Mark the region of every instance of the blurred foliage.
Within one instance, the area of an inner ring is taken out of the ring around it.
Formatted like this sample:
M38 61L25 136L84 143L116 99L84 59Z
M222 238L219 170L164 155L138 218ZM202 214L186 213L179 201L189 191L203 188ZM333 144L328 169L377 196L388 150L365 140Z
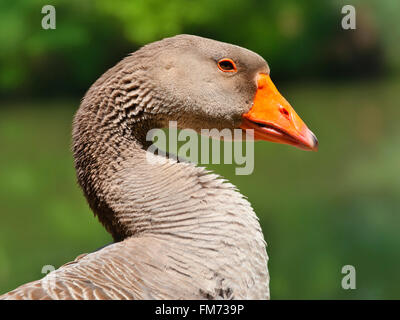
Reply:
M183 0L148 0L144 1L108 0L87 1L71 0L67 1L17 0L0 2L0 93L9 95L23 92L38 95L82 93L95 78L121 58L146 43L180 33L191 33L245 46L263 55L273 67L272 72L282 78L295 78L315 76L332 76L332 71L350 70L346 75L355 75L354 64L361 66L356 71L371 72L385 70L399 70L400 64L400 33L397 23L400 7L400 2L396 0L376 0L356 1L358 30L344 33L340 26L342 1L330 1L310 0L301 2L293 0L272 0L268 1L248 0L205 0L201 1ZM42 17L41 7L47 4L55 5L57 12L57 30L43 30L40 25ZM344 74L336 71L335 76Z
M72 116L79 103L79 98L99 76L123 57L146 43L179 33L191 33L244 46L264 56L271 66L274 81L320 140L319 153L306 153L287 146L264 143L256 144L255 172L250 176L235 176L233 166L208 166L229 179L248 197L259 217L269 246L272 299L311 298L399 298L400 240L399 232L400 184L399 116L400 29L398 23L400 4L399 0L309 1L281 0L260 1L252 0L153 0L139 1L18 0L0 2L0 112L0 216L0 293L41 277L41 266L49 264L57 267L84 252L91 252L112 240L90 211L75 181L72 156L69 148ZM357 8L357 30L341 30L341 6L352 3ZM347 264L355 265L357 272L357 290L344 291L341 287L341 267ZM41 29L41 7L48 4L55 5L57 12L57 30ZM27 103L27 96L42 96Z

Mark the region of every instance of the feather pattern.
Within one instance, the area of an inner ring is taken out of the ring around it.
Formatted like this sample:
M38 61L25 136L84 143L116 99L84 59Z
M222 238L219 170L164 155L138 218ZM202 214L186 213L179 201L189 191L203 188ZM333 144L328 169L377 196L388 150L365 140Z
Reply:
M266 245L258 219L249 203L234 186L220 177L190 163L180 162L160 156L155 156L159 161L148 161L146 148L149 144L145 136L149 129L163 127L166 120L180 121L182 125L197 126L200 116L188 111L194 98L179 99L168 94L167 84L162 85L148 66L158 59L168 60L166 70L171 70L170 61L160 54L172 49L171 60L176 54L173 50L192 46L196 42L212 41L211 46L221 46L221 50L242 53L242 48L192 36L179 36L146 46L123 60L97 80L86 94L74 118L73 133L73 149L78 180L91 208L116 242L95 252L82 255L39 280L24 285L0 297L0 299L269 299L268 257L265 249ZM219 110L216 116L209 115L209 119L218 119L212 125L234 125L230 115L224 120L219 117ZM259 56L254 55L254 63L259 63ZM213 112L208 104L204 112Z

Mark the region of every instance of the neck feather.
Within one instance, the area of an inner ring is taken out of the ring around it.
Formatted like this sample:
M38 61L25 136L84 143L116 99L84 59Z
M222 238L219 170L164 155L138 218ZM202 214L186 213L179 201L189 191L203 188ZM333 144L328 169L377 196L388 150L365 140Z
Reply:
M252 238L249 232L259 241L263 242L259 223L250 205L232 185L213 174L209 174L206 170L188 163L180 163L170 160L161 164L148 161L146 155L146 135L149 129L161 127L168 116L165 106L166 100L156 97L150 82L146 80L144 69L129 67L126 63L117 65L104 74L91 88L86 95L74 119L73 144L77 177L91 208L116 241L146 233L168 235L183 239L196 237L197 239L231 235L238 240L237 235L242 234ZM235 228L237 232L228 232Z

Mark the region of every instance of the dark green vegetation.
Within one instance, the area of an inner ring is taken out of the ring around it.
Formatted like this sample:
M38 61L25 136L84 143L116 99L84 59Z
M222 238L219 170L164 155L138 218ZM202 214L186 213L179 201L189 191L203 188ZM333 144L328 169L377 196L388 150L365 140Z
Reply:
M19 0L0 2L0 93L5 95L26 93L36 95L50 96L83 93L93 81L108 67L112 66L124 56L149 42L181 33L189 33L237 44L253 50L265 57L271 65L274 77L291 80L312 77L335 77L369 75L385 71L391 73L400 69L400 29L398 25L399 0L374 0L332 1L309 0L305 1L289 0L217 0L188 1L184 0L140 0L52 1L57 11L56 30L42 30L41 25L41 7L50 3L43 0ZM346 4L354 4L357 9L357 29L345 32L341 27L341 7Z
M272 298L398 298L400 259L399 209L400 189L399 171L400 151L398 144L400 136L398 98L400 80L374 82L292 86L281 90L303 118L316 133L320 141L320 149L318 153L300 151L292 147L260 142L256 144L255 172L249 176L235 176L233 166L214 165L209 167L231 180L249 198L259 216L269 246ZM72 156L69 149L71 120L79 101L58 101L54 100L34 103L6 104L0 114L0 142L4 152L0 160L0 199L1 207L0 242L0 291L4 292L22 283L40 278L42 265L50 264L57 267L83 253L93 251L112 240L90 211L75 181ZM357 290L347 291L341 289L341 267L347 264L355 265L357 272Z

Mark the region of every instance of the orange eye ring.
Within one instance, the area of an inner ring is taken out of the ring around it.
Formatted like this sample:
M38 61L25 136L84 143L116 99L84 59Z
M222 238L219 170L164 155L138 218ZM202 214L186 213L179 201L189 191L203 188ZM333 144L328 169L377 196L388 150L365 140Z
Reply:
M218 63L218 67L221 71L226 72L236 72L237 70L237 68L233 60L226 58L219 60Z

